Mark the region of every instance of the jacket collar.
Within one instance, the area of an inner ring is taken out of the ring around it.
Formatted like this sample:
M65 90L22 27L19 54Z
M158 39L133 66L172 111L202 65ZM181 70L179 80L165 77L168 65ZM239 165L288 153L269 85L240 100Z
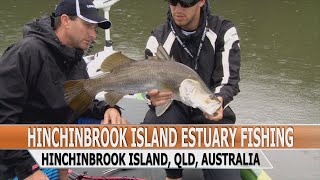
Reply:
M172 23L174 30L179 37L183 40L189 40L196 39L200 37L200 39L206 26L206 24L207 16L205 16L203 11L201 11L200 22L200 23L197 29L195 30L196 32L187 36L188 35L183 34L180 27L179 26L178 27L171 16L171 21L168 23Z

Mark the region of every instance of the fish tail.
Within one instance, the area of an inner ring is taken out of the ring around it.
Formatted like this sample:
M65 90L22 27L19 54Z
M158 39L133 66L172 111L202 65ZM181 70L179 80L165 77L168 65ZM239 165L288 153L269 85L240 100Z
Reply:
M88 107L92 102L94 97L91 96L89 92L84 89L84 84L86 80L69 80L71 81L66 81L64 84L64 94L65 100L71 108L72 109L77 112L81 113L85 112L88 108Z

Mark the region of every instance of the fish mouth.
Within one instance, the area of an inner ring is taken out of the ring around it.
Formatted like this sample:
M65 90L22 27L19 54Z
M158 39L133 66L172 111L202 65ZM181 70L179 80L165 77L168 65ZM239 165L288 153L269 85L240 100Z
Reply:
M179 90L180 96L181 101L185 104L194 108L198 108L202 111L210 115L212 115L220 108L221 104L221 102L213 95L209 93L204 89L199 82L191 79L186 79L181 82Z
M198 107L199 109L207 114L212 115L218 111L221 106L221 103L219 102L214 101L210 102L210 103L203 106L200 106Z

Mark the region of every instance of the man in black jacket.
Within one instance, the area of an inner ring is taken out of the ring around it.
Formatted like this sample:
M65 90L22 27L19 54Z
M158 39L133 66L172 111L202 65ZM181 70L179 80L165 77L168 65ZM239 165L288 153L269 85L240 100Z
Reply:
M171 57L172 55L175 60L188 66L196 71L206 84L219 99L223 102L223 106L213 115L203 114L200 110L189 107L179 102L174 102L162 116L157 117L155 113L154 106L164 105L172 96L172 92L160 92L157 90L152 90L148 92L149 98L151 102L150 110L148 111L144 120L144 124L194 124L198 123L205 124L213 124L217 123L224 124L234 124L236 119L235 115L229 105L233 98L239 91L238 83L240 80L239 72L240 68L240 47L237 32L233 24L219 16L211 15L208 0L168 0L169 4L168 21L164 24L157 27L152 33L147 43L145 55L153 57L159 44L161 43ZM221 169L219 170L204 170L204 176L206 180L213 179L236 180L240 179L240 170L227 170ZM167 179L182 179L182 170L166 169Z
M89 45L96 37L96 26L107 29L112 25L110 21L99 16L97 10L91 0L62 0L58 5L53 16L45 16L26 24L23 30L23 39L19 42L9 47L4 53L0 60L0 123L5 124L64 124L71 123L77 118L85 116L100 119L104 119L102 123L125 123L125 120L121 118L119 108L111 108L104 102L94 101L88 111L83 114L76 114L69 108L64 99L63 81L69 80L89 78L86 69L86 64L82 57ZM0 150L0 179L7 179L16 176L20 179L37 180L48 179L27 151L23 150Z

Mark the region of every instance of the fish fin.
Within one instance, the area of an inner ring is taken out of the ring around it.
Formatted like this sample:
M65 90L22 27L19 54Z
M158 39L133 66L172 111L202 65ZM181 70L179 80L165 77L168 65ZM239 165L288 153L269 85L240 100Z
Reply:
M64 82L64 94L65 100L72 110L76 112L81 113L85 112L88 108L88 107L92 102L94 98L94 97L91 96L89 92L87 92L84 88L84 82L87 80L72 80Z
M157 49L157 52L155 53L157 58L163 60L168 60L170 61L175 59L171 58L170 58L167 52L161 44L160 44Z
M115 92L107 92L106 94L105 92L105 96L104 94L106 102L111 106L115 106L118 102L119 100L123 98L124 94L125 96L126 94Z
M161 116L169 107L171 104L173 100L172 99L165 104L160 106L156 106L155 109L157 117Z
M105 78L106 75L107 77L107 74L111 73L109 72L103 72L103 73L96 75L92 77L90 77L90 79L94 79Z
M149 56L147 60L157 60L158 61L159 60L157 56Z
M109 56L102 62L101 67L101 71L106 72L110 72L115 69L115 68L125 64L131 63L136 61L124 55L120 52L115 52Z

